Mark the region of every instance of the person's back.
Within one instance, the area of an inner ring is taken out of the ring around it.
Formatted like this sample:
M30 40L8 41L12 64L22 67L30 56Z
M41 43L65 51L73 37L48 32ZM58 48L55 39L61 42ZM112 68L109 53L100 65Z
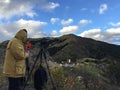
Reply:
M45 85L46 84L48 79L46 70L45 69L45 68L40 65L38 69L35 71L34 76L34 88L37 90L42 90L42 89Z

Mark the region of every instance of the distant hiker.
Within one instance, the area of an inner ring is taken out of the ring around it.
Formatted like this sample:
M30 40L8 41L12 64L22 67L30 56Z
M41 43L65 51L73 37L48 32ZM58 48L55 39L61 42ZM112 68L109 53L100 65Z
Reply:
M45 85L46 84L48 79L46 70L45 69L41 64L35 72L34 75L34 86L35 90L42 90L42 89Z
M25 52L25 50L26 44L25 46L27 39L27 30L25 29L21 29L23 30L18 31L13 39L9 41L8 45L7 45L5 58L4 63L3 70L3 74L8 78L9 84L8 90L22 90L20 89L21 87L21 78L22 80L25 75L26 67L25 63L25 59L28 58L29 54L30 53Z

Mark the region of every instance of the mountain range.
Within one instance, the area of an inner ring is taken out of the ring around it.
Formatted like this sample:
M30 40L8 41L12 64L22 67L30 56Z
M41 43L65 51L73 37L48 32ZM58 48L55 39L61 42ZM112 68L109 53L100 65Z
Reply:
M97 41L93 39L80 37L81 36L77 36L73 34L67 34L69 35L64 35L60 37L52 38L49 37L43 38L32 39L32 38L29 39L32 44L32 46L30 50L31 54L31 58L32 56L33 58L38 55L39 50L42 48L44 48L44 50L48 52L51 57L52 57L54 61L59 62L59 63L63 61L65 62L69 59L71 59L72 62L77 62L75 61L83 58L91 58L100 59L109 58L107 59L117 60L117 62L120 58L120 45L117 45L106 43L107 42ZM3 61L5 52L5 49L7 45L8 41L3 41L5 42L0 43L0 58L1 56L0 61L4 62Z
M65 76L65 80L71 76L75 78L80 77L82 78L78 85L81 90L119 90L120 84L120 51L120 45L117 45L104 42L95 40L90 38L86 38L74 35L75 34L67 34L69 35L64 35L59 37L55 37L35 38L29 38L30 43L31 41L32 46L30 49L30 56L29 58L31 62L30 63L32 66L37 56L40 55L41 52L45 54L47 58L48 59L53 62L55 62L58 64L57 65L62 63L63 64L70 63L67 61L71 60L71 64L75 64L75 66L73 67L63 67L63 71L59 71L59 68L57 74L54 75L61 74L59 73L63 74L57 76ZM2 65L3 65L6 48L7 45L9 40L8 40L1 43L0 44L0 71L2 74ZM3 78L0 78L1 82L0 80L0 85L3 85L3 80L1 80ZM56 77L56 80L60 82L60 83L64 83L57 80L60 77ZM78 90L80 89L76 89L74 90ZM63 73L61 73L61 72L65 72ZM84 88L86 89L81 89Z

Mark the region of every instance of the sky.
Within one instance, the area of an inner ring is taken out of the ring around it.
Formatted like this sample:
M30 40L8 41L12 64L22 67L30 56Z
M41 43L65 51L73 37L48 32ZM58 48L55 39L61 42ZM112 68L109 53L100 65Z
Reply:
M67 34L74 34L78 36L90 38L97 40L102 41L113 44L120 45L120 1L118 0L0 0L0 42L2 42L6 40L9 40L13 38L17 31L24 28L27 29L29 38L33 38L52 37L58 37Z

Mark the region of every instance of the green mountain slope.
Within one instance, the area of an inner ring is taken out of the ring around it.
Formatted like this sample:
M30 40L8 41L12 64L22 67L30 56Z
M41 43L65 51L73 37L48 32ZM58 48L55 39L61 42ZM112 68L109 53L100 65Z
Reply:
M118 45L109 44L104 42L98 41L88 38L84 38L77 36L76 36L72 34L68 34L70 35L66 35L56 38L46 38L35 40L37 39L31 39L32 45L33 43L33 48L38 47L39 47L40 49L41 45L45 47L45 49L47 49L50 55L51 56L52 56L54 60L58 62L65 61L68 59L71 59L74 63L77 59L86 58L86 57L89 58L101 59L105 58L117 60L119 60L120 56L120 46Z

